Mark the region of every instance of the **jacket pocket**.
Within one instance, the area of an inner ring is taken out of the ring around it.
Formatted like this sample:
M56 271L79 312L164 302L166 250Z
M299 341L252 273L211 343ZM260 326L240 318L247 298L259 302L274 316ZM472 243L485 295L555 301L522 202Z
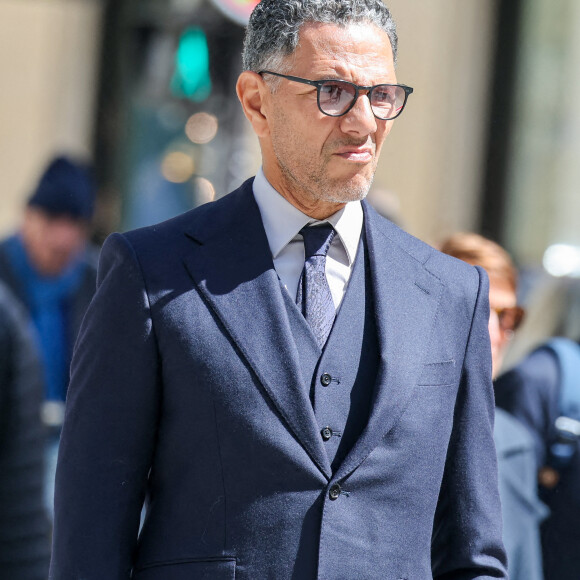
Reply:
M146 565L134 572L132 577L136 580L235 580L235 574L236 560L233 558L209 558L205 559L180 560L154 563Z
M429 363L424 365L418 384L420 386L445 386L454 384L457 380L456 373L456 363L454 359L437 363Z

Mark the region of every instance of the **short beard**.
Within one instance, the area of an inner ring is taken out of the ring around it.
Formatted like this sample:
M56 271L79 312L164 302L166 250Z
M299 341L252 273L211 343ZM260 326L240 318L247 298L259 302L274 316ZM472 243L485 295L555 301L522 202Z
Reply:
M329 187L329 183L326 183L319 188L317 199L328 202L337 203L345 203L356 201L361 201L366 198L374 180L374 173L369 182L359 186L345 187L341 191L337 191L337 188Z
M313 200L341 204L356 201L361 201L366 198L371 187L374 177L374 170L369 181L357 186L354 184L350 186L339 186L317 177L311 176L311 183L315 187L309 187L308 191ZM278 161L281 172L285 176L287 184L292 184L297 188L301 189L304 185L297 180L290 169L289 169L278 156Z

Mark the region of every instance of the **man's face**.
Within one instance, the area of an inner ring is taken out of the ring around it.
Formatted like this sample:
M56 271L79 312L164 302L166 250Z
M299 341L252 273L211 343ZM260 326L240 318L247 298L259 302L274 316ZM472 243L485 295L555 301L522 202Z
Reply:
M33 265L40 274L47 276L56 276L62 273L84 248L87 239L88 229L85 222L68 216L53 216L37 208L30 207L26 209L21 232L26 250Z
M506 308L510 308L516 306L517 299L514 291L510 284L503 279L497 276L490 276L490 289L489 293L490 311L489 329L492 354L492 358L493 376L495 377L500 370L505 350L511 337L511 332L500 327L499 319L497 311Z
M324 208L329 215L350 201L363 199L369 190L376 168L382 145L392 126L392 121L384 121L374 118L367 95L360 95L354 107L343 117L332 117L324 115L317 106L317 92L315 87L282 79L278 88L264 99L262 110L267 119L269 133L261 140L265 175L272 185L283 195L303 211L315 217L316 209ZM391 44L387 34L373 25L350 25L345 28L330 24L307 24L301 30L299 47L290 59L290 69L281 72L310 80L331 79L345 80L364 86L396 82Z

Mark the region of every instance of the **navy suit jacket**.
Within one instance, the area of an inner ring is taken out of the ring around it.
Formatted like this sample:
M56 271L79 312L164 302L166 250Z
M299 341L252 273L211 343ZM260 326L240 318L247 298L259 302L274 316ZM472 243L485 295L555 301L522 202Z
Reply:
M482 271L443 255L405 233L363 203L380 357L368 425L340 466L332 473L301 371L282 292L249 181L230 195L162 224L109 238L102 252L97 292L84 322L75 353L57 476L56 507L51 578L56 580L105 579L169 580L202 579L397 580L506 578L492 429L494 408L488 333L488 284ZM140 512L146 498L146 516L139 534Z

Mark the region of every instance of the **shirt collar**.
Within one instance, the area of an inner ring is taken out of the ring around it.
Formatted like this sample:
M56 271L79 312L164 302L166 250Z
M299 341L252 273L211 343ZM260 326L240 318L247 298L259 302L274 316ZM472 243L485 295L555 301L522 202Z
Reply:
M346 251L350 266L354 262L359 242L363 224L363 214L360 202L350 202L343 208L325 220L320 221L314 219L300 211L273 188L264 175L261 167L253 181L253 192L259 208L273 258L276 259L278 255L297 235L305 225L318 223L329 222L335 229Z

